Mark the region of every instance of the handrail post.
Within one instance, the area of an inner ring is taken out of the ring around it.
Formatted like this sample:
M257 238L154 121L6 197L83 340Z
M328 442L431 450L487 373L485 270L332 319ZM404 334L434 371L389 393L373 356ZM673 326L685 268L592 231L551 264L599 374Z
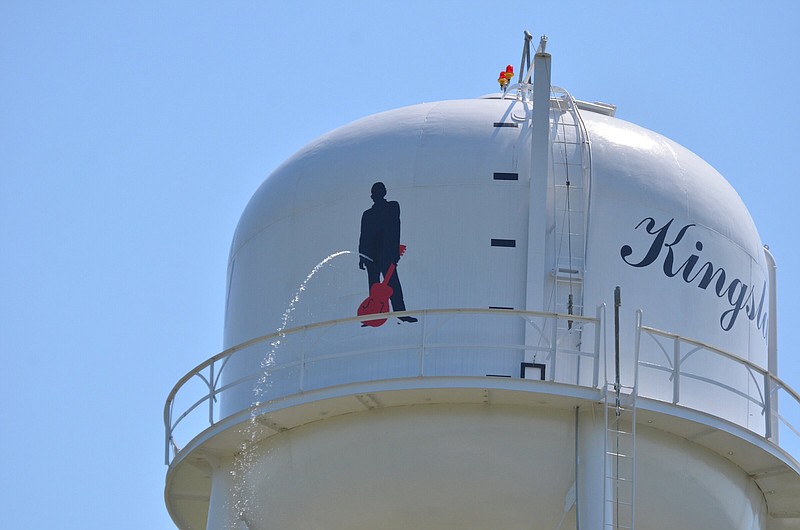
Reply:
M557 341L558 337L558 316L551 316L553 323L553 330L551 342L551 371L549 379L550 382L554 382L556 369L558 350L558 345Z
M680 356L680 338L676 336L673 340L674 343L673 352L673 404L677 404L680 400L680 365L681 361Z
M424 369L426 348L425 347L427 320L428 314L426 310L421 313L422 324L421 328L420 347L419 377L424 377Z
M214 411L213 407L215 398L215 387L216 385L214 379L214 363L212 362L209 366L209 375L210 373L209 382L209 425L214 425Z
M764 374L764 405L765 427L765 438L768 440L772 440L773 436L772 429L772 406L771 404L772 382L770 374L767 370Z
M639 308L636 312L636 326L635 339L634 362L634 375L633 396L638 397L639 376L640 368L639 362L640 358L641 329L642 325L643 311Z
M600 350L601 344L601 335L604 324L604 318L603 320L605 304L601 304L597 308L596 314L597 322L595 326L594 355L593 386L593 388L597 388L599 380Z
M299 386L299 391L304 393L305 380L306 358L306 350L303 346L300 353L300 363Z
M170 443L172 435L172 412L174 400L170 400L168 410L168 414L166 415L165 434L165 465L169 465L170 461Z

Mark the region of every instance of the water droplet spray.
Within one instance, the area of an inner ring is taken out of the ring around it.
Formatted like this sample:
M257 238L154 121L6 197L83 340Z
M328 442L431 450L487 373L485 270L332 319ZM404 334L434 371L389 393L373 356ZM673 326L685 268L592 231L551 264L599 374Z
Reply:
M353 253L346 249L329 255L315 266L300 285L282 316L280 327L276 331L277 335L274 341L270 343L270 349L261 362L262 373L253 388L253 394L256 399L251 408L251 415L250 419L240 432L244 438L234 459L233 465L230 472L233 484L232 489L233 507L235 519L244 523L250 528L254 510L258 507L253 505L253 499L249 492L247 475L250 471L255 459L259 428L257 421L257 411L261 403L260 399L270 387L270 371L275 365L276 354L285 336L285 331L288 327L291 320L291 316L312 278L331 261L342 255Z

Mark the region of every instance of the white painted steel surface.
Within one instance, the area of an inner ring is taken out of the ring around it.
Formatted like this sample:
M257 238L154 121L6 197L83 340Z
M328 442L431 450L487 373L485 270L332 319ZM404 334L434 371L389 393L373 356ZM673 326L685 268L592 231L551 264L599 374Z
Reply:
M552 312L566 303L555 299L555 251L547 251L550 262L537 281L525 279L528 242L545 242L545 248L555 249L554 231L557 205L547 200L547 222L528 226L530 175L530 103L515 100L481 99L417 105L364 118L315 140L273 173L257 191L243 215L232 244L224 346L230 347L283 326L287 307L309 271L330 254L350 250L319 270L288 313L291 326L351 316L367 293L366 274L356 268L360 213L370 206L369 189L374 181L385 182L389 198L400 203L402 224L401 241L409 246L398 267L408 308L501 307ZM653 326L707 343L767 368L768 274L763 248L751 218L735 191L717 172L690 151L653 132L615 118L590 112L581 113L591 144L591 205L588 213L583 297L586 308L610 302L615 285L623 292L623 319L633 322L635 309L642 309ZM228 367L230 377L241 378L258 368L259 358ZM229 411L242 410L254 400L247 396L223 404ZM633 368L631 348L622 364L623 378L630 382ZM554 136L561 120L570 117L555 105L552 115ZM725 365L708 364L706 374L728 377ZM492 239L514 240L515 247L491 247ZM493 180L497 172L516 173L519 180ZM749 380L735 382L743 392L756 392ZM633 326L627 326L622 343L633 345ZM745 423L753 410L739 410ZM527 300L541 300L541 306L525 306ZM494 127L501 122L518 127ZM558 183L548 183L552 195Z
M775 304L768 262L755 226L736 192L716 171L690 151L659 135L601 112L578 111L565 91L551 98L549 142L566 161L562 169L542 162L531 133L535 108L529 98L487 98L416 105L367 117L316 139L276 170L257 191L240 219L231 248L224 340L227 350L187 375L171 394L164 414L167 428L167 506L181 528L337 528L564 528L599 529L603 520L603 390L615 367L605 348L613 322L582 310L611 304L615 286L622 288L621 372L624 385L640 374L637 456L637 528L787 529L800 530L800 465L783 449L797 434L787 410L797 411L798 395L771 373L768 344ZM387 188L386 199L400 204L401 242L409 247L397 266L407 309L378 327L361 327L355 312L368 293L366 273L359 269L360 218L371 205L370 188L380 180ZM568 274L584 298L577 308L563 299L564 238L582 247L578 268ZM565 206L570 167L581 167L582 211L578 215ZM523 362L544 366L546 381L522 380ZM210 425L204 432L188 419L201 411ZM419 322L401 324L396 316L418 316ZM554 315L572 307L574 315Z

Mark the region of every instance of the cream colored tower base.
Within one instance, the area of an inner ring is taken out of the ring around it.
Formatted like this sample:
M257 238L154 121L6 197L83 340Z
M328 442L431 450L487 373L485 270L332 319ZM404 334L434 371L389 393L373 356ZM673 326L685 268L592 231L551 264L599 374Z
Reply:
M585 401L575 413L577 400L494 389L463 389L451 391L460 403L442 403L442 392L417 392L410 405L383 407L382 403L396 401L397 395L370 394L374 409L337 415L335 400L314 404L318 419L252 443L245 442L238 455L217 456L212 475L207 529L293 530L454 529L575 529L579 516L581 530L603 529L604 433L603 405ZM766 529L767 511L763 493L746 471L708 447L643 424L637 432L637 528L641 530L671 528L702 528L712 530ZM573 485L577 479L577 513ZM576 478L576 455L581 464ZM246 434L246 424L238 429Z

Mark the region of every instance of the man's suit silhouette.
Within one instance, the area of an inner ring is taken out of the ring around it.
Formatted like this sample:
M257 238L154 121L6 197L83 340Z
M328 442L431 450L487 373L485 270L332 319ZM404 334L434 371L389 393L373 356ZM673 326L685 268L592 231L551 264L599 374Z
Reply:
M397 201L386 201L386 186L380 182L376 182L371 189L371 197L374 202L373 206L364 212L361 219L361 231L359 243L359 268L367 270L369 287L381 281L392 262L396 265L400 257L400 208ZM393 293L390 299L393 311L404 311L405 307L402 289L396 269L388 281L388 286L392 288ZM401 321L416 322L414 317L400 317Z

